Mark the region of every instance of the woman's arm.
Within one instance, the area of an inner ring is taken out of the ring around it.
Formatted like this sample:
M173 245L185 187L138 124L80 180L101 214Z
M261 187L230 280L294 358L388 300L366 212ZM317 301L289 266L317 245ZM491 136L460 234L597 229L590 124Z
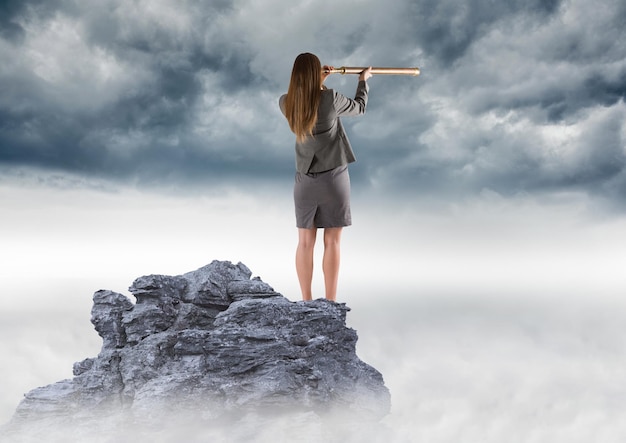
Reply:
M338 116L355 116L364 114L367 106L369 86L368 87L367 80L372 76L371 71L371 67L369 67L360 74L356 92L353 100L339 93L335 92L334 101L334 106Z

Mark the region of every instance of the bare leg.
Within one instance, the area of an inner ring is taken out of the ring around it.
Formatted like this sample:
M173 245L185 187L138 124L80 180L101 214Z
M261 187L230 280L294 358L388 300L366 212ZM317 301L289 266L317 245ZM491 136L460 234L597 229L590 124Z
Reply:
M312 300L312 281L313 271L314 249L316 238L317 228L308 229L300 228L298 230L299 240L296 252L296 269L302 294L303 301Z
M336 298L340 260L340 244L342 229L341 227L337 228L328 228L324 229L324 245L323 268L325 284L326 298L335 302Z

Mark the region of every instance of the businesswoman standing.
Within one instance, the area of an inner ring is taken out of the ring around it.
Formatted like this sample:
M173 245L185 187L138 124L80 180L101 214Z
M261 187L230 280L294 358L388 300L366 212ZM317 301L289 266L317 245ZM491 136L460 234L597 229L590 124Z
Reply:
M295 149L296 165L294 196L298 242L296 253L296 268L303 300L312 300L312 280L315 242L318 228L324 228L324 251L322 264L325 286L325 298L336 301L340 257L340 244L342 228L351 225L349 164L356 160L355 156L340 119L341 116L353 116L365 114L369 88L366 81L372 76L371 67L361 72L354 100L322 85L332 67L326 66L322 67L318 57L310 53L302 53L296 59L293 66L288 92L280 97L279 105L296 137Z

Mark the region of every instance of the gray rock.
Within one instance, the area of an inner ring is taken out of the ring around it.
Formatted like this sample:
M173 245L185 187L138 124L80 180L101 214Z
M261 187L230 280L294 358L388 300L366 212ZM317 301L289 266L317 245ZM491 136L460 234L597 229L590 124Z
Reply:
M130 300L121 294L106 290L96 291L93 297L94 303L91 314L91 321L99 335L103 338L103 347L107 348L112 347L123 347L126 343L126 332L122 324L122 317L125 312L133 309L133 305Z
M340 416L375 422L386 415L390 408L390 395L379 372L359 359L355 351L357 333L345 325L348 306L320 299L309 302L291 302L258 278L251 279L251 271L242 264L214 261L209 265L181 276L151 275L137 278L130 288L137 301L135 305L123 295L110 291L98 291L93 296L92 323L104 342L99 355L74 364L74 378L30 391L19 405L14 416L0 435L27 436L39 432L49 437L52 429L68 429L85 440L97 429L160 429L167 423L202 423L210 428L247 417L313 414L318 418Z

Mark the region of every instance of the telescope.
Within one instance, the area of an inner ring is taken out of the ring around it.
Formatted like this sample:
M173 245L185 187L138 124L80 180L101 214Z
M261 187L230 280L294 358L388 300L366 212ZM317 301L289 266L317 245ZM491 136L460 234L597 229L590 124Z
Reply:
M404 68L390 67L372 67L371 73L375 75L403 75L418 76L420 73L420 69L417 67ZM348 74L359 74L369 67L342 67L338 68L332 68L334 69L323 71L329 74L338 73L343 75Z

